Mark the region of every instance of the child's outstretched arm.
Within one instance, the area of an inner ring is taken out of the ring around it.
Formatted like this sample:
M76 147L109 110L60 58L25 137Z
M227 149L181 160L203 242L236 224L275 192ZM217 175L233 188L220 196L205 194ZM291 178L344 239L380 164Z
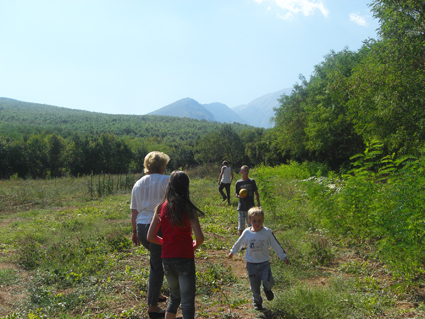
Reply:
M193 231L195 235L195 241L193 241L193 248L194 250L200 246L204 241L204 237L199 221L198 216L196 216L196 219L192 220L191 219L191 224Z
M244 244L245 246L247 243L245 240L246 234L244 231L233 246L228 256L229 259L233 258L234 254L236 254L240 251Z
M281 245L276 238L271 230L270 229L268 234L270 242L270 243L273 249L278 256L281 261L285 262L285 264L289 264L290 263L288 258L287 257L286 253Z
M157 234L160 227L160 218L158 213L156 211L151 222L148 232L147 239L148 241L156 244L161 245L163 244L163 238L159 237Z

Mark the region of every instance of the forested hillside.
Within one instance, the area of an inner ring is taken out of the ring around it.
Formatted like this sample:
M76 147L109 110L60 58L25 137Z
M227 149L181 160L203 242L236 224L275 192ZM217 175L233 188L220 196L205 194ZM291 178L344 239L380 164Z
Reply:
M221 127L221 123L214 123L201 120L168 116L146 115L115 115L70 109L66 108L25 102L0 97L0 132L1 136L16 138L21 138L25 135L42 132L55 133L67 139L75 132L86 134L96 134L107 133L119 136L129 136L135 138L147 138L156 136L169 142L173 142L177 140L195 140L204 134L216 130ZM238 132L249 127L245 125L234 124L233 128Z
M95 173L125 173L131 171L141 171L143 159L147 152L154 150L164 151L171 156L170 168L182 168L201 164L212 161L218 162L225 158L232 160L233 164L240 165L243 159L249 163L253 161L245 155L245 145L252 141L252 135L260 138L264 130L241 124L227 124L169 116L143 115L113 115L83 111L0 98L0 178L8 178L13 175L23 178L42 178L60 176L70 174L75 176ZM205 147L212 156L202 153Z

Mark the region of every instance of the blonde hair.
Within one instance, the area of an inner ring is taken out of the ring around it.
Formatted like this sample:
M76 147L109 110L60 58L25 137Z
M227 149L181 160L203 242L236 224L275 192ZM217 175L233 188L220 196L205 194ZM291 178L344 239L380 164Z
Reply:
M264 213L261 207L253 207L248 210L248 218L250 219L255 216L260 215L264 218Z
M156 173L160 173L161 169L165 168L165 167L168 163L170 161L170 157L166 154L158 151L153 151L146 155L144 161L144 172L149 174Z

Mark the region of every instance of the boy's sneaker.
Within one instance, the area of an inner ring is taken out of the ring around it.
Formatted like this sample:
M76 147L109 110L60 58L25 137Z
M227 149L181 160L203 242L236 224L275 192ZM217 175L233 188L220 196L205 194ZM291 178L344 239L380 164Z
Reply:
M264 310L263 306L261 305L263 304L255 304L254 307L254 309L260 311Z
M273 294L272 290L264 290L265 293L268 301L270 301L274 299L274 292Z

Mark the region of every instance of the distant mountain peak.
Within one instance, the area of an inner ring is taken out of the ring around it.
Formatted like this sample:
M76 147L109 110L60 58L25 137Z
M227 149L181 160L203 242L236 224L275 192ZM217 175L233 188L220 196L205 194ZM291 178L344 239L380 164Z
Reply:
M215 103L204 104L204 107L210 111L214 116L216 120L216 121L224 123L233 123L235 122L243 124L247 124L245 120L242 119L239 115L226 105L222 103L217 102L213 102Z
M290 95L292 91L291 87L286 89L283 89L276 92L266 94L253 100L247 104L237 106L232 109L246 121L250 125L258 127L270 128L272 127L271 118L275 116L274 108L278 108L280 104L278 100L285 94Z
M257 127L261 127L268 128L272 127L270 120L274 115L274 108L279 106L278 99L284 94L290 94L293 89L284 89L279 91L267 94L255 99L247 104L231 108L224 104L217 102L206 104L201 104L197 101L189 97L181 99L146 115L162 115L182 117L226 123L238 123L251 125Z
M164 115L171 116L184 117L196 119L201 120L216 121L213 114L206 108L201 104L195 100L190 98L184 98L177 101L148 114L149 115Z

